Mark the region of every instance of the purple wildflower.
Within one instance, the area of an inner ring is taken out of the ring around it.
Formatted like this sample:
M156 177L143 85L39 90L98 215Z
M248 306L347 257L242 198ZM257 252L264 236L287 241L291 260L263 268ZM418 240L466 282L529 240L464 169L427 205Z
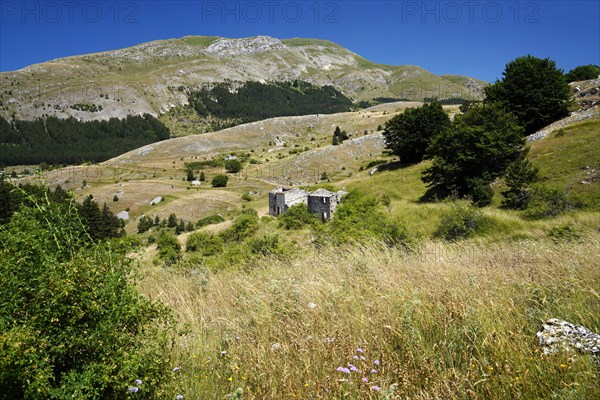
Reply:
M380 365L380 362L377 358L375 361L374 359L374 364L378 366Z
M358 360L359 358L359 357L355 355L352 357L354 360Z
M364 350L362 348L358 348L357 351L359 353L364 353Z
M381 389L379 386L375 385L371 387L373 388L372 389L376 391L380 391Z
M142 384L142 380L138 379L136 379L135 382L136 385L140 385Z
M364 361L367 359L363 356L360 356L360 360Z
M378 371L375 369L371 369L371 371L369 371L373 374L376 374Z
M364 383L368 383L369 381L367 377L363 377L362 380Z
M176 367L171 371L176 372L180 370L180 367Z
M175 399L180 400L184 398L184 396L180 394L175 397L177 398Z
M350 369L350 371L354 372L358 371L357 367L353 366L351 366Z
M350 372L351 371L347 368L341 367L341 366L336 369L336 370L345 374L349 374Z
M133 387L129 387L128 390L129 393L137 393L139 390L139 388L134 386Z

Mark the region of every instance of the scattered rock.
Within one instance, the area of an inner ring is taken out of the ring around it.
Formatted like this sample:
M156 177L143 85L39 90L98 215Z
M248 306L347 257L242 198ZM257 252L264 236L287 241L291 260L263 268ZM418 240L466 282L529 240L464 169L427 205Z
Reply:
M199 186L201 185L201 181L195 180L193 181L191 181L192 186Z
M122 219L120 220L125 220L129 219L129 213L126 211L122 211L116 214L115 214L117 218Z
M378 170L378 168L376 167L374 168L373 168L369 171L369 175L371 176L375 174Z
M553 354L561 351L572 352L577 351L581 353L590 354L594 357L600 360L600 335L593 332L581 326L570 323L566 321L553 318L547 321L536 335L543 350L544 354Z
M150 202L150 204L151 206L155 205L161 202L164 199L160 196L156 197Z

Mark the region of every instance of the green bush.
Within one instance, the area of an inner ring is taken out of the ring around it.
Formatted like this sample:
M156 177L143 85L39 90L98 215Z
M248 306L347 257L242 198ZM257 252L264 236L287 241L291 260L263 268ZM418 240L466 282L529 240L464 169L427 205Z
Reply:
M228 242L233 241L241 242L243 240L253 235L258 230L259 224L259 220L256 211L252 209L245 209L242 213L234 222L233 225L221 233L223 240Z
M279 239L278 235L264 235L263 237L252 238L247 242L253 254L265 255L277 253L279 248Z
M204 256L210 256L221 253L223 250L223 240L219 236L213 235L209 233L203 232L197 232L188 236L186 244L186 251L196 252L200 252Z
M550 218L569 211L575 208L575 204L567 195L564 190L560 188L550 187L540 184L532 186L531 195L527 208L525 212L528 217L536 219L546 218Z
M165 261L165 264L170 265L176 263L181 257L181 246L179 242L176 237L171 234L163 232L160 236L157 241L157 246L159 253L159 257Z
M216 175L213 179L211 183L213 187L226 187L228 182L228 178L229 179L226 175L219 174L221 175Z
M569 241L573 241L578 239L581 237L581 233L573 225L567 224L562 224L564 225L557 226L550 229L547 235L553 239L553 240L558 241L564 240Z
M217 214L200 219L196 224L196 228L201 228L205 226L213 224L217 224L225 221L225 220L221 215Z
M477 179L473 181L472 194L472 203L478 207L485 207L491 204L494 193L490 183L485 180L481 179Z
M142 399L155 399L165 375L168 359L165 327L170 324L169 312L163 307L142 297L128 281L128 276L131 272L130 262L126 256L127 249L113 249L106 243L94 245L77 216L75 205L59 205L43 200L34 202L34 207L23 207L0 231L0 333L0 397L8 399L126 399L128 387L136 386L140 389L136 396ZM143 384L135 385L135 379L141 379Z
M329 239L335 243L343 243L351 241L362 241L366 238L370 238L382 241L390 246L399 245L409 246L412 242L412 239L407 228L402 224L396 221L391 220L388 214L383 211L379 201L376 197L356 191L352 191L344 197L343 202L338 206L328 230Z
M485 219L481 211L475 207L467 203L461 202L454 202L449 210L444 213L441 221L434 235L447 240L454 240L471 237L483 228Z
M242 169L242 164L239 160L233 159L235 160L226 160L225 163L225 170L230 173L236 173L241 171Z
M291 207L282 215L279 218L281 222L281 226L289 230L296 230L301 229L307 225L311 225L319 221L314 214L310 212L306 204L299 204Z
M251 195L247 193L246 193L242 195L242 200L247 201L252 201L253 199Z

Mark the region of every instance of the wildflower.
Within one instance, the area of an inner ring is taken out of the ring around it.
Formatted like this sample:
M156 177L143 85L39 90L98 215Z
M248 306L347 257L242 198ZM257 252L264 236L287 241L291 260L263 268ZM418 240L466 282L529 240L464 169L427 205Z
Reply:
M139 388L134 386L133 387L129 387L128 390L129 393L137 393L139 390Z
M357 351L359 353L364 353L364 350L362 348L358 348Z
M282 346L278 343L274 343L271 345L271 349L274 351L276 351L280 349L281 347Z
M374 364L378 366L380 365L380 362L377 358L375 361L374 359Z
M180 400L184 398L184 396L180 394L175 397L177 398L175 399Z
M355 372L359 371L358 370L358 368L354 366L351 366L350 369L350 371Z
M317 307L318 306L314 303L310 302L309 304L308 302L308 307L311 309L313 309Z
M347 368L339 366L336 370L345 374L349 374L350 372L351 371Z
M371 371L369 371L373 374L376 374L378 371L375 369L371 369Z
M136 379L135 382L136 385L141 385L142 383L143 382L139 379Z
M369 381L367 377L363 377L362 380L364 383L368 383Z
M379 391L382 389L378 386L376 385L374 385L373 387L372 385L372 390Z
M359 358L359 357L355 355L352 357L354 360L358 360Z
M224 356L228 353L224 350L220 352L221 357L222 356Z
M180 369L180 367L176 367L171 371L176 372L178 372Z
M363 356L360 356L360 360L364 361L367 359Z

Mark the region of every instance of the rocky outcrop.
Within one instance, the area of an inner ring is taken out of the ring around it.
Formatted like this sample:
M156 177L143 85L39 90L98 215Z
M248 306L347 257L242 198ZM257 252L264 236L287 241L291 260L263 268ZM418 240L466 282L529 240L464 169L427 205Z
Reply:
M551 354L563 351L572 352L576 351L581 353L590 354L598 360L600 360L600 335L593 332L582 326L576 325L566 321L553 318L547 321L543 324L541 329L536 335L543 350L544 354Z
M244 54L251 54L283 49L285 47L281 41L272 37L262 36L239 39L222 39L217 41L206 48L205 52L208 54L223 56L232 56Z

